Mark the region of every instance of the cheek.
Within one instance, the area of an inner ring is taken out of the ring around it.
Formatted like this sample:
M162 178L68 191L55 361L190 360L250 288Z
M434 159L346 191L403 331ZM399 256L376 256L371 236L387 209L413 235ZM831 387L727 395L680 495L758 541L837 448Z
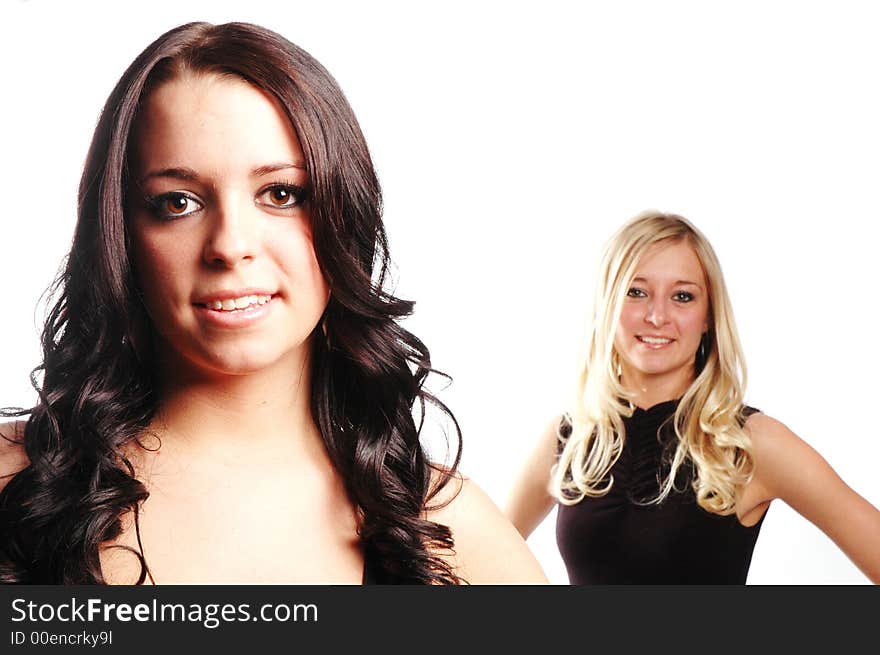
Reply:
M637 326L644 324L642 320L644 315L639 309L637 305L629 303L625 303L622 308L618 326L618 335L630 335L636 331Z
M695 311L688 312L687 314L682 316L679 323L681 332L688 335L692 338L698 341L707 328L707 312L704 307L702 310L695 308Z
M616 332L615 333L613 343L618 355L628 352L633 347L632 340L636 331L636 327L638 320L636 308L629 304L625 304L622 308Z
M178 239L171 239L135 233L132 238L132 258L135 270L135 276L151 314L161 313L160 306L176 297L178 285L184 281L182 266L186 258L185 254L186 246L185 241Z
M297 229L288 231L283 234L278 234L269 242L273 244L276 260L282 262L287 271L288 275L296 290L298 296L296 300L320 306L321 312L328 302L330 293L327 283L320 269L310 232L306 227L300 225Z

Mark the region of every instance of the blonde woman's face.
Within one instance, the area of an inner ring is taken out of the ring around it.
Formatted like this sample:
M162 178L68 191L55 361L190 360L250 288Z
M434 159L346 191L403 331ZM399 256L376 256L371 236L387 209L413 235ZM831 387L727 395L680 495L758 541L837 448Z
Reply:
M615 339L615 347L620 357L625 383L645 385L652 381L666 384L680 382L682 393L693 379L695 356L702 336L708 329L709 299L705 274L696 253L687 241L657 243L650 248L639 263L624 300Z

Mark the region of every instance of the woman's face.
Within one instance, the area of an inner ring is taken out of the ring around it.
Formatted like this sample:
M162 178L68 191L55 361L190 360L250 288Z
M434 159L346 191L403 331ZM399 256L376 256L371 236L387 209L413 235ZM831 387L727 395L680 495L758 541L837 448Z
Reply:
M681 379L682 384L688 384L693 379L695 355L702 336L708 329L709 299L704 271L692 246L685 240L674 242L661 242L649 248L639 263L623 303L618 329L615 336L615 348L620 357L624 378L637 378L643 382L648 378Z
M307 359L309 337L328 303L329 291L315 257L306 198L309 184L300 143L290 123L270 98L241 79L213 75L185 74L159 86L147 98L132 135L132 181L128 201L128 216L137 276L163 352L177 362L213 374L245 374L273 366L301 366Z

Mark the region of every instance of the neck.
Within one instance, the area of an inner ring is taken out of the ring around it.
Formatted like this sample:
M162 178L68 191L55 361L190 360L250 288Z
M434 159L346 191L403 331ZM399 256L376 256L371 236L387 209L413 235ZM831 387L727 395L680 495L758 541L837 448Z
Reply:
M310 401L311 370L308 352L292 354L264 369L246 374L226 375L206 371L181 363L178 357L170 367L170 357L161 357L160 378L163 382L160 388L159 411L152 427L161 437L163 449L170 446L200 454L256 453L274 449L302 448L320 443L320 436L311 414Z
M694 373L692 367L682 369L662 374L650 374L632 369L627 365L622 365L621 382L624 387L631 395L631 401L638 407L646 409L663 402L679 399L687 390L694 380Z

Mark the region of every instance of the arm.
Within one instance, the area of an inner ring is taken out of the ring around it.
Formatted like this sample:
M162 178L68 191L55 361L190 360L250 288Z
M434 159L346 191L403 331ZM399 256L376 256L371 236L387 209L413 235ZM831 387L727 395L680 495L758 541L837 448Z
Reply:
M780 422L757 413L748 419L746 426L753 440L755 459L755 475L746 492L766 502L778 497L814 524L833 540L863 573L876 584L880 584L880 511L848 486L818 453Z
M440 553L451 562L457 575L472 584L548 584L546 575L520 535L486 494L473 481L455 476L440 493L436 500L442 502L452 498L445 506L429 512L427 519L450 527L455 543L453 554Z
M551 469L556 460L557 435L561 417L556 417L548 424L530 457L526 461L515 481L512 491L505 507L505 513L524 539L528 537L531 533L544 519L556 503L548 488Z

